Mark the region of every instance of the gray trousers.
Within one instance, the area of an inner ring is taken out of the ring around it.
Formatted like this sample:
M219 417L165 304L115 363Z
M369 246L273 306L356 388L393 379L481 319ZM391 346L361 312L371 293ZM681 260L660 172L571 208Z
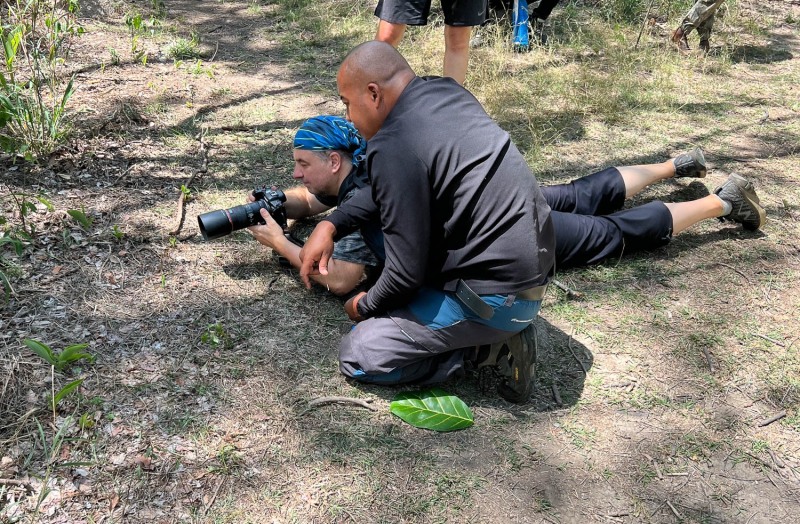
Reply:
M716 12L725 0L697 0L684 18L680 26L683 30L685 35L688 35L693 29L697 30L701 40L709 40L713 26L715 15Z
M464 358L470 358L476 346L501 342L528 326L535 319L540 307L541 301L517 300L514 295L481 295L482 300L494 309L494 317L490 320L483 320L466 307L451 293L423 288L409 305L358 323L340 344L340 371L347 376L363 382L381 384L436 384L454 376L463 376Z

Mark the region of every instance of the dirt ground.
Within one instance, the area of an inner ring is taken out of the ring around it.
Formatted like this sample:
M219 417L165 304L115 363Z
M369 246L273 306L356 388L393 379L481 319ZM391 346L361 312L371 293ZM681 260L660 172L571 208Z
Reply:
M133 7L154 14L160 2L83 3L86 30L73 49L77 91L71 103L75 135L64 150L39 168L2 159L0 189L46 194L56 209L31 216L40 234L15 262L14 294L0 309L0 522L411 522L552 523L617 522L790 523L800 516L800 347L798 328L800 268L800 105L774 104L776 93L800 82L800 1L777 1L753 19L769 28L731 47L725 85L741 91L742 104L731 108L707 99L686 100L679 109L688 119L651 154L627 154L603 140L631 141L613 128L599 139L588 122L580 139L551 148L553 169L541 177L547 182L565 179L611 161L637 162L696 143L708 149L711 168L708 179L650 189L637 200L690 198L706 194L733 169L755 179L771 222L757 234L708 221L659 251L604 266L559 274L558 279L583 295L574 300L551 288L538 323L540 358L535 398L526 406L510 406L470 377L445 386L474 409L474 427L443 435L412 428L390 414L387 406L398 389L362 386L345 381L337 369L337 341L350 327L339 300L321 289L307 290L246 232L204 243L194 219L199 213L238 204L255 184L291 185L291 135L304 119L321 113L342 114L335 85L335 68L359 31L344 29L323 41L292 14L309 2L165 1L158 26L141 40L148 62L135 61L124 17ZM28 337L58 348L84 342L97 361L56 374L21 344ZM198 34L200 59L177 62L167 56L171 41ZM308 408L308 401L327 395L372 399L375 412L348 404ZM85 382L52 413L46 406L53 389L81 377ZM66 212L83 208L93 223L82 228ZM709 118L704 129L691 126L692 104ZM693 78L713 84L715 73L693 68ZM626 133L648 135L648 120L644 118ZM360 2L346 7L361 16L373 7ZM183 209L178 203L182 184L191 191ZM744 12L760 3L739 1Z

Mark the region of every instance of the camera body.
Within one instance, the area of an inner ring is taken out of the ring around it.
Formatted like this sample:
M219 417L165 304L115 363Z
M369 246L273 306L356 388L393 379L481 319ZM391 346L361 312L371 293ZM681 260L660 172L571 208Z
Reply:
M218 210L198 215L198 224L204 240L211 240L225 236L237 230L259 224L266 224L260 213L260 209L266 209L273 219L286 231L288 227L286 210L284 205L286 197L283 191L265 186L257 186L252 193L256 201L224 210Z
M263 204L260 206L267 210L271 216L281 227L285 232L288 227L286 210L284 205L286 201L286 197L283 191L274 188L268 188L264 186L254 188L253 195L257 201ZM264 224L266 223L258 213L258 224Z

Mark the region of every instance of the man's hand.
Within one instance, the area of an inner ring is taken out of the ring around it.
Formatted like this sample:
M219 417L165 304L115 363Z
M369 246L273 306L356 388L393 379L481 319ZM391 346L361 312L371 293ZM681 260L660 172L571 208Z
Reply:
M350 319L355 322L359 322L365 320L358 312L357 306L361 298L363 298L366 294L366 292L361 292L351 298L345 303L344 307L345 311Z
M331 223L323 220L317 225L301 250L299 256L301 261L300 276L308 289L311 289L311 281L309 277L312 275L328 275L327 265L332 255L334 247L334 243L333 238L336 232L335 226Z
M283 230L271 216L267 210L262 208L260 211L261 217L267 222L263 225L255 225L247 228L254 238L264 245L274 249L278 242L284 241L284 234Z

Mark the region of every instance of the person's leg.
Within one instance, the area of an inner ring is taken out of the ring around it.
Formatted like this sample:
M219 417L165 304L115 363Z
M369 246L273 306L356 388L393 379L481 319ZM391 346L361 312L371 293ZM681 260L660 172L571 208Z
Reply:
M666 204L672 216L673 222L673 234L677 234L685 230L689 227L705 219L714 218L741 223L746 230L758 230L766 220L766 214L755 191L751 182L737 174L732 173L724 184L715 189L714 194L700 199L688 202Z
M668 178L681 177L704 178L707 171L705 158L700 147L688 153L684 153L662 163L611 168L575 180L570 183L541 187L544 197L551 209L563 212L587 215L604 215L621 209L625 200L637 194L650 185Z
M685 230L689 227L705 219L718 217L722 215L724 208L722 200L716 195L712 194L697 200L675 203L665 203L672 217L673 227L673 235L676 235Z
M481 296L482 300L493 308L494 316L488 320L481 319L452 294L424 287L409 305L385 315L368 319L358 324L342 341L340 348L340 371L347 376L363 382L386 384L399 384L406 383L431 384L441 382L453 376L463 375L464 356L474 356L475 345L494 344L512 338L532 322L539 310L540 301L517 300L513 297L497 295ZM517 361L525 360L517 355Z
M395 47L397 47L402 39L407 26L403 24L392 23L384 20L380 20L375 40L387 43Z
M469 44L472 26L455 26L445 25L444 33L445 39L445 51L444 58L443 75L452 78L463 85L465 80L468 67L469 57Z
M426 25L431 5L430 0L379 0L373 14L380 19L375 40L387 43L395 47L399 45L406 29L407 25Z
M672 218L667 207L661 202L650 203L603 216L592 216L555 212L551 213L556 239L556 269L593 265L608 260L617 260L624 254L655 248L668 244L672 235Z
M472 27L480 26L486 21L487 0L441 0L444 17L445 30L444 28L445 48L443 71L443 76L451 77L463 86L465 80L469 61L470 39Z
M672 159L656 164L617 167L623 180L625 188L625 195L626 199L636 195L649 186L666 179L671 178L676 174L675 165Z
M704 53L708 53L710 50L710 38L713 28L715 18L714 14L712 14L698 26L697 31L700 38L699 47Z
M626 166L618 168L625 184L626 198L634 196L650 185L665 179L677 177L705 178L707 172L706 163L702 149L698 147L688 153L684 153L662 163L636 166Z
M599 263L605 260L619 258L622 254L660 247L667 244L674 235L705 219L714 218L740 223L746 230L758 230L766 220L766 214L751 182L736 174L731 174L727 181L715 190L714 194L690 202L672 203L653 202L605 216L587 216L553 211L551 215L555 231L556 243L556 268L577 267Z
M724 0L698 0L692 7L682 21L680 25L672 35L672 41L681 47L681 49L689 49L686 38L693 29L697 29L703 22L714 15Z
M626 192L624 182L617 168L612 167L577 179L567 184L561 184L541 187L542 193L551 210L566 213L591 216L608 214L622 208L624 204Z

